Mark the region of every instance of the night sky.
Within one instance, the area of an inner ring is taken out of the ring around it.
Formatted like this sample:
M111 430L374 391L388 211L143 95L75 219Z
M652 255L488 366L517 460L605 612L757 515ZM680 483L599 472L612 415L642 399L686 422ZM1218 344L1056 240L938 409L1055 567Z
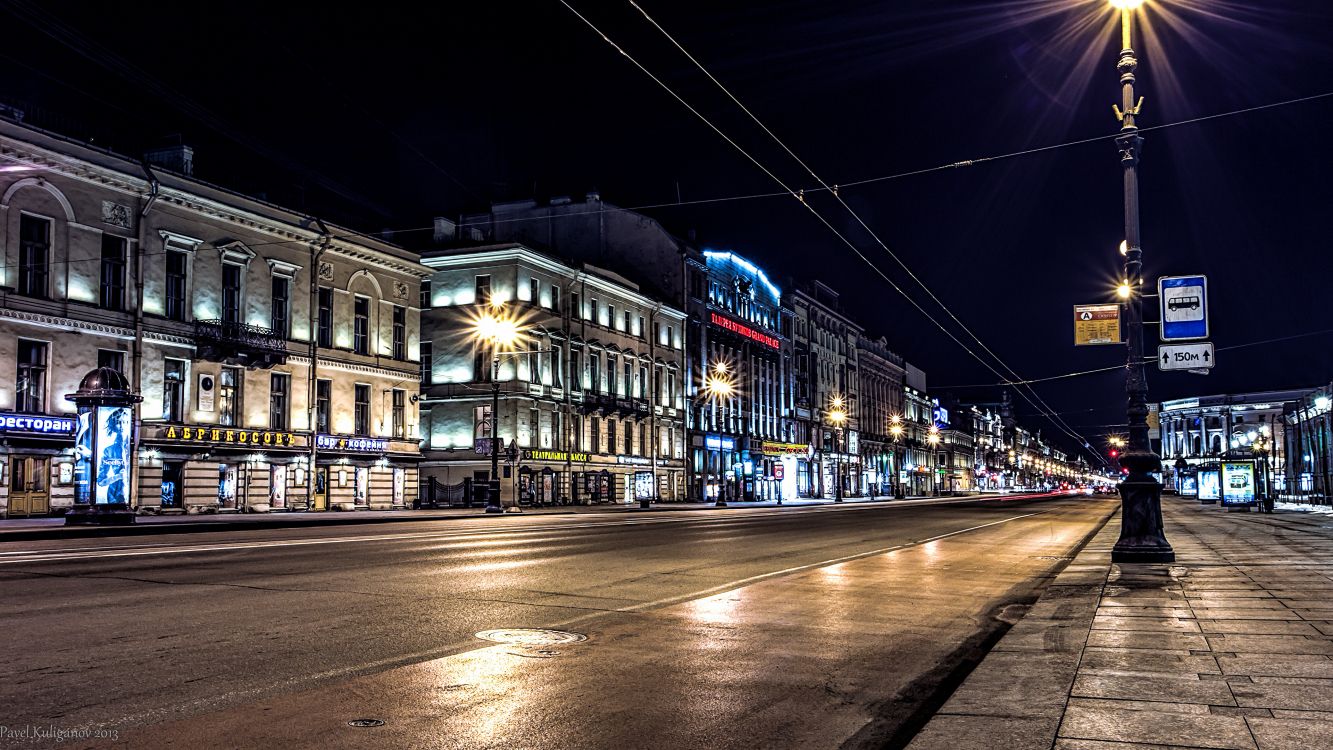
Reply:
M181 141L194 145L196 176L367 231L428 227L431 217L484 209L490 201L600 192L605 201L631 206L776 192L777 185L556 1L338 6L276 3L86 5L1 1L0 102L23 109L31 122L129 154ZM714 2L644 0L643 6L821 177L833 185L1115 134L1117 27L1106 0ZM1071 305L1111 300L1123 232L1119 156L1109 139L839 190L839 194L964 323L1023 378L1038 378L1123 363L1122 347L1073 348ZM1220 348L1333 328L1326 289L1333 276L1331 98L1146 133L1142 169L1145 278L1203 272L1209 275L1214 343ZM1325 0L1149 0L1147 32L1138 36L1143 128L1333 91L1333 6ZM694 228L702 245L738 251L785 278L821 278L842 291L850 312L928 374L932 390L999 380L931 324L794 199L777 197L645 210L681 235ZM568 1L792 187L814 188L817 182L748 119L626 1ZM1149 373L1150 399L1319 384L1333 378L1333 330L1319 335L1221 353L1210 376ZM1037 393L1094 441L1124 419L1121 371L1039 384ZM942 322L946 316L830 196L817 195L811 204ZM1051 436L1057 432L1021 402L1023 422ZM998 398L998 388L955 390L982 400ZM429 234L400 233L409 247Z

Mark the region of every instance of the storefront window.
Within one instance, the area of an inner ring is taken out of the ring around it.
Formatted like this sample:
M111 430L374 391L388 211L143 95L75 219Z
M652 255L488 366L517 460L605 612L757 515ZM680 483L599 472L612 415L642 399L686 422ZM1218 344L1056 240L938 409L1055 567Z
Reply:
M270 505L274 508L286 508L287 473L287 466L275 464L270 467Z
M361 505L367 504L368 500L368 493L369 471L367 467L356 467L355 472L355 476L354 499L356 504Z
M219 464L218 504L221 508L237 508L237 486L238 466L230 464Z
M165 508L177 508L182 507L182 496L183 462L163 462L162 471L162 479L160 505Z

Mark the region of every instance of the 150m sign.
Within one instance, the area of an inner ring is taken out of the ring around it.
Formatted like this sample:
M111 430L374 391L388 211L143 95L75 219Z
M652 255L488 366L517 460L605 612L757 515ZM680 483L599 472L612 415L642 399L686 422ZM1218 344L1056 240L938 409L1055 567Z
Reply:
M1163 345L1158 347L1158 357L1159 369L1164 371L1177 370L1202 370L1211 369L1215 362L1213 344L1209 342L1194 344Z

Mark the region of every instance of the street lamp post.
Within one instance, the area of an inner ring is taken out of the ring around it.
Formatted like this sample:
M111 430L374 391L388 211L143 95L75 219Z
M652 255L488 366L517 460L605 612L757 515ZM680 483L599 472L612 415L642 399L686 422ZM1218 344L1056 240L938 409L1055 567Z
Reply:
M847 413L844 401L841 397L834 397L827 418L834 425L834 466L835 502L843 503L843 496L840 453L842 446L843 427L847 417Z
M504 311L503 306L492 299L488 310L479 315L472 322L471 336L478 345L489 345L492 353L491 372L490 450L491 462L485 513L503 513L504 509L501 500L501 481L499 477L499 442L498 429L499 417L498 410L500 389L499 384L499 368L501 355L514 346L524 335L517 319Z
M895 499L903 499L905 495L902 485L902 468L904 461L899 458L899 445L905 429L901 423L902 417L894 414L891 418L890 433L894 441L893 464L893 470L896 474L892 478Z
M1138 62L1132 47L1132 14L1145 0L1110 0L1121 14L1122 46L1118 63L1122 93L1121 104L1114 109L1121 123L1121 132L1116 141L1123 172L1125 238L1124 279L1129 288L1124 304L1127 327L1126 408L1129 438L1127 448L1121 455L1120 464L1130 472L1120 486L1122 501L1121 535L1112 550L1112 561L1120 563L1154 563L1175 561L1174 551L1164 536L1161 508L1161 486L1149 473L1160 470L1161 463L1150 447L1147 420L1147 388L1143 362L1144 332L1142 317L1142 250L1140 240L1139 196L1137 171L1142 141L1135 120L1143 102L1136 99L1134 84Z
M938 457L937 449L941 441L940 431L938 425L932 424L928 431L927 442L931 449L932 458L935 458L935 467L931 481L933 486L932 496L940 496L940 487Z
M731 397L735 392L736 388L730 376L729 369L725 362L718 360L711 369L711 374L706 371L703 377L702 386L699 393L692 400L692 409L710 400ZM719 446L719 485L714 507L727 507L723 489L725 485L721 480L722 470L720 458L722 450ZM699 422L701 426L704 422L702 410L699 415Z

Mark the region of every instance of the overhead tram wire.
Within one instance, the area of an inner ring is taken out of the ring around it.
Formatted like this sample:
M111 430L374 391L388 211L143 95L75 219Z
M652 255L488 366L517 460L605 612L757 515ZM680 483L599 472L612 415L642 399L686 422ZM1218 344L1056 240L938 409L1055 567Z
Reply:
M969 347L909 295L839 231L800 194L793 190L782 180L678 94L669 86L611 39L594 24L565 0L558 1L613 48L638 68L734 148L783 188L815 217L896 291L961 348L998 377L1005 378L1003 374ZM1042 412L1043 408L1036 403L1019 388L1018 393L1035 409ZM1086 445L1086 440L1071 431L1065 430L1070 436L1080 440ZM1053 411L1047 406L1044 411Z
M1230 351L1322 335L1333 334L1333 328L1315 331L1215 348L1216 352ZM1125 364L1113 366L1072 372L1027 380L1023 384L1045 382L1119 370L1124 370ZM935 386L940 390L949 390L969 388L989 388L1013 385L1011 381ZM1152 362L1156 360L1155 356L1144 356L1143 362Z
M829 192L837 201L918 286L985 352L989 355L1015 380L1022 380L1021 376L971 330L881 238L853 208L844 200L836 186L831 186L822 178L752 111L743 103L672 35L666 30L635 0L629 0L630 5L634 8L757 125L812 177L822 189ZM1027 386L1030 393L1051 414L1046 419L1086 447L1088 440L1074 431L1063 420L1031 387Z

